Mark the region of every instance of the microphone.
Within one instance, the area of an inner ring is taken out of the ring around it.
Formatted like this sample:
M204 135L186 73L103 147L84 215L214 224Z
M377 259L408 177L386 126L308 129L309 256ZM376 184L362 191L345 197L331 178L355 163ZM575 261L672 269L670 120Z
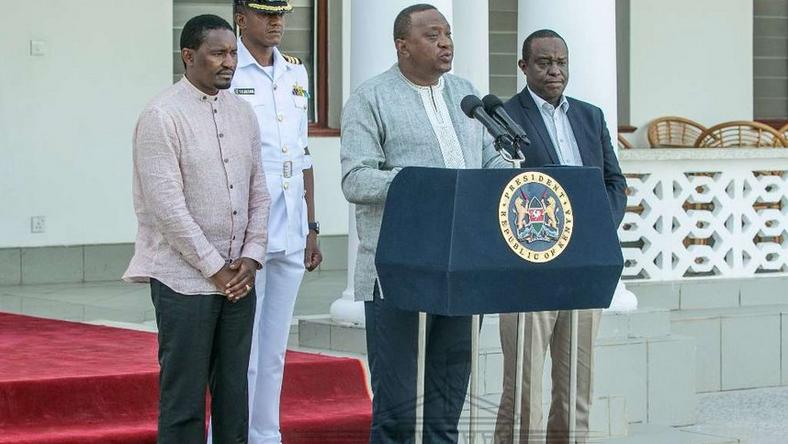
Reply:
M476 95L467 95L461 101L460 106L463 112L470 118L478 120L489 132L497 141L500 138L511 138L510 134L498 122L485 112L483 103Z
M520 125L512 119L505 109L501 100L496 96L492 94L487 94L482 100L486 112L498 121L516 141L521 142L527 145L531 143L526 133Z
M470 118L478 120L488 131L494 139L494 147L505 160L510 161L522 158L521 153L517 146L517 140L502 126L484 110L484 106L481 100L475 95L467 95L462 100L460 106L463 112Z

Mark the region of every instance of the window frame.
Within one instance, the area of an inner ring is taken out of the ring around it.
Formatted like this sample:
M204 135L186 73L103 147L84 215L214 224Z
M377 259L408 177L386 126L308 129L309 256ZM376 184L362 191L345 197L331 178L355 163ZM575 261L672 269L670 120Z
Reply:
M315 121L309 124L308 137L336 137L340 135L340 129L328 127L329 113L329 70L328 43L329 28L328 13L328 0L315 0L314 7L314 12L316 16L315 25L315 53L314 57L315 71L314 78L316 94L315 113Z

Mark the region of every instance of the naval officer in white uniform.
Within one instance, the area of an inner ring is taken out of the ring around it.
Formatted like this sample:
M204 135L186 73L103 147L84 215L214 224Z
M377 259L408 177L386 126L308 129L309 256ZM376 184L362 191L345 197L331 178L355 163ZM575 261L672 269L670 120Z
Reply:
M281 53L278 48L285 26L285 14L293 9L288 1L235 0L234 17L241 36L238 41L238 65L230 91L251 104L255 112L261 132L262 160L271 197L271 207L268 224L268 247L264 266L256 278L257 301L249 369L249 443L282 443L279 428L279 412L285 353L296 296L305 270L313 271L323 261L317 242L319 227L314 215L313 172L311 158L307 146L309 84L306 69L299 59Z

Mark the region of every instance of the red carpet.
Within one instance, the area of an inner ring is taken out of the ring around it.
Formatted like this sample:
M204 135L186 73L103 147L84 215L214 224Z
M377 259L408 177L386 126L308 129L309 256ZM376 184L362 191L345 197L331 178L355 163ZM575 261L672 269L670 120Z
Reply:
M150 333L0 313L0 444L138 444L155 443L158 394L158 373L156 336ZM367 440L371 415L370 401L361 364L358 360L294 352L287 353L281 417L283 437L285 444L338 443L361 443Z

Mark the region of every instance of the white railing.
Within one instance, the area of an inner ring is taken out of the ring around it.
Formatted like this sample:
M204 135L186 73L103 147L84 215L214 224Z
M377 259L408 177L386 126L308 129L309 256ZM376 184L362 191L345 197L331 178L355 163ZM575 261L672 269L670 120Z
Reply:
M699 277L739 278L765 274L788 274L788 149L773 148L763 149L636 149L619 151L619 158L629 186L628 209L619 231L625 262L623 278L654 281Z

